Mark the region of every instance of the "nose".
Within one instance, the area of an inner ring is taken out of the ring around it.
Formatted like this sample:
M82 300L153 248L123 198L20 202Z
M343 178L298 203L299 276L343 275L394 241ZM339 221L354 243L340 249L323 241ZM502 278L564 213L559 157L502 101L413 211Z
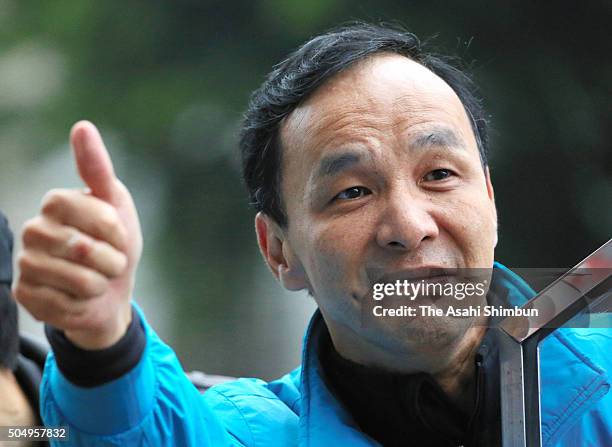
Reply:
M427 240L432 240L439 235L439 227L431 211L431 205L428 200L403 194L392 198L385 204L384 210L380 217L376 235L376 243L384 249L398 251L412 251L418 248L421 243Z

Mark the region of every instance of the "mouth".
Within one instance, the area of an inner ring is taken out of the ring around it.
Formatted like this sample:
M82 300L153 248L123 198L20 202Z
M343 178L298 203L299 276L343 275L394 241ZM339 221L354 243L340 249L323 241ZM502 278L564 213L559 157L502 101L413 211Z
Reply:
M392 283L399 280L412 282L421 281L439 281L443 282L457 276L457 269L440 266L422 266L414 268L397 270L390 272L379 269L370 269L367 272L371 287L376 283Z
M405 288L407 283L419 283L423 286L428 283L438 283L443 284L453 282L457 280L457 268L452 268L444 266L432 265L414 267L390 271L382 268L372 268L367 270L369 288L361 293L353 293L352 296L354 300L362 302L371 302L374 290L377 285L382 288L386 285L390 284L400 288L399 284L404 285ZM435 300L438 298L432 295L431 299ZM392 297L393 295L386 294L386 296Z

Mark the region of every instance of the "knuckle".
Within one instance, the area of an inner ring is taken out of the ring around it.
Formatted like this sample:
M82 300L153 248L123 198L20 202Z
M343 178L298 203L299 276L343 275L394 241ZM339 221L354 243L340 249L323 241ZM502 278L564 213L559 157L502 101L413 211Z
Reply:
M115 209L109 206L102 209L96 221L96 228L99 234L104 236L112 240L123 242L122 233L123 235L122 224Z
M38 231L40 220L37 215L36 216L25 221L22 228L23 233L25 234Z
M16 286L14 292L15 297L32 316L36 320L42 322L52 323L62 312L58 310L62 297L55 291L51 289L42 288L19 282Z
M14 296L17 301L35 317L41 313L46 306L40 306L40 298L37 296L33 287L20 283L15 286L14 292Z
M91 239L84 237L78 235L80 234L76 233L71 236L71 240L76 240L69 249L70 253L69 254L70 259L80 263L87 260L90 256L93 249L93 242Z
M30 255L26 252L21 252L17 257L17 264L21 272L26 272L35 268L35 264L32 260Z
M13 288L12 293L15 299L26 307L30 297L29 289L25 286L20 279Z
M55 215L64 207L68 200L67 191L62 189L52 189L47 192L43 197L41 205L41 210L43 214L50 215Z
M113 265L113 276L120 276L125 270L128 264L128 259L126 255L122 253L119 253L116 261Z
M97 296L103 293L106 289L107 281L92 272L93 273L85 273L79 276L76 280L75 286L79 290L79 294L86 297L92 297Z
M105 206L100 208L100 212L97 219L97 223L100 230L104 233L114 231L119 224L119 220L117 215L115 211L111 206Z
M39 241L41 237L45 237L46 233L43 228L44 225L42 221L39 216L30 219L24 223L22 231L22 238L24 246L30 246L35 245Z

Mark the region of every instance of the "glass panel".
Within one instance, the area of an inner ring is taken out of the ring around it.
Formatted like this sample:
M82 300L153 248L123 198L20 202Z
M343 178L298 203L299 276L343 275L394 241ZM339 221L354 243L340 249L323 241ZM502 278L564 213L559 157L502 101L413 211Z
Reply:
M566 445L612 445L612 417L596 410L606 403L609 407L612 402L612 394L603 394L609 386L612 374L605 374L606 369L612 373L611 363L612 348L612 279L610 277L583 297L589 304L560 328L556 329L541 341L538 346L540 386L540 421L542 444L563 440Z
M612 408L612 393L608 394L612 372L612 239L575 267L548 286L522 308L536 310L531 316L514 316L506 318L501 324L500 339L501 354L500 361L504 447L533 447L543 445L573 446L578 445L611 445L612 419L600 407ZM606 370L611 372L609 379Z

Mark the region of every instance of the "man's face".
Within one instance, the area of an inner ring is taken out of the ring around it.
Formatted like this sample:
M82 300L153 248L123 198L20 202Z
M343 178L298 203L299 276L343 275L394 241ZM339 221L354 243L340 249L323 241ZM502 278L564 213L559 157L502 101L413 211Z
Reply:
M449 343L466 329L466 322L401 321L367 329L361 327L361 312L364 298L375 281L382 276L402 270L409 272L424 267L467 268L491 268L496 240L496 215L492 187L482 167L474 135L464 108L453 90L443 81L421 65L399 55L381 54L361 62L328 81L286 119L281 128L282 154L282 196L288 218L283 249L292 263L289 267L303 276L305 285L314 297L332 333L352 333L395 351L414 350L424 335L426 343ZM419 342L405 328L420 329Z

